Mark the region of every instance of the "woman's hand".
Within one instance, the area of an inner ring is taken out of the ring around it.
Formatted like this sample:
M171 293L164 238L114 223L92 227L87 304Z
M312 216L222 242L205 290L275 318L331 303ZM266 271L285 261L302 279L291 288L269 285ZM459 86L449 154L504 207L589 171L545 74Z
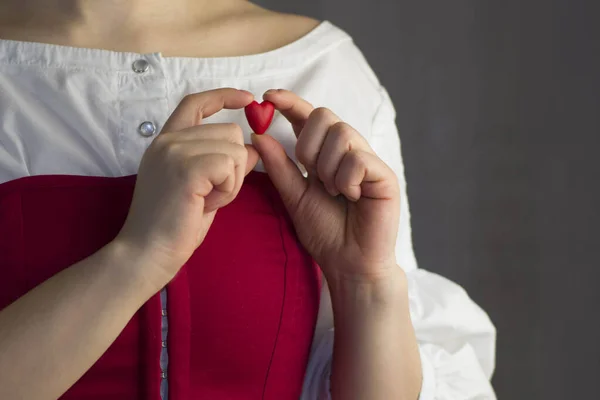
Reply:
M328 281L351 280L373 282L398 271L394 250L397 235L400 207L400 192L397 178L392 170L376 155L367 142L355 129L343 122L330 110L323 108L314 109L311 104L289 91L279 90L265 92L264 100L269 100L291 123L297 136L296 157L308 170L308 179L304 178L297 167L287 156L281 145L269 135L253 136L253 142L264 163L266 169L283 200L294 223L299 239L323 270Z
M150 276L157 290L169 282L204 239L218 209L230 203L237 196L245 176L258 162L258 153L250 146L245 146L241 128L235 124L200 124L203 119L223 109L241 109L254 99L251 93L227 88L186 96L166 123L163 130L151 144L142 158L130 211L123 228L115 240L136 252L141 252L153 268L143 272L145 276Z
M301 242L320 265L329 284L334 317L335 333L330 392L333 399L356 400L417 399L421 385L421 368L418 347L410 317L405 275L394 259L400 207L400 191L396 175L374 152L360 134L327 109L314 109L310 104L288 91L269 91L264 96L291 122L297 137L296 156L308 171L308 178L304 178L297 167L287 156L281 145L269 135L253 136L254 145L290 214Z

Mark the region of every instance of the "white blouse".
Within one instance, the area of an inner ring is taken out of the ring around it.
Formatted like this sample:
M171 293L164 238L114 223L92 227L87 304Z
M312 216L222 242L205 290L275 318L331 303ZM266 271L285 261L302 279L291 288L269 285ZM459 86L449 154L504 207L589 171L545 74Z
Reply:
M295 42L270 52L250 56L215 58L163 57L160 53L140 54L5 40L0 40L0 183L31 175L61 174L117 177L136 173L143 153L184 95L226 86L249 90L258 98L269 88L284 88L292 90L315 105L328 107L363 134L376 152L397 174L402 192L401 219L396 248L397 262L408 274L411 316L420 346L424 378L420 400L441 400L496 399L489 381L495 362L495 329L488 317L467 295L461 287L442 277L418 268L413 251L405 180L394 108L387 93L349 36L329 22L322 22L316 29ZM333 321L329 293L325 284L310 358L301 399L328 399L333 336ZM283 144L290 157L294 158L295 136L288 122L277 114L268 132ZM250 143L250 129L241 110L225 110L209 118L206 122L236 122L244 128L246 142Z

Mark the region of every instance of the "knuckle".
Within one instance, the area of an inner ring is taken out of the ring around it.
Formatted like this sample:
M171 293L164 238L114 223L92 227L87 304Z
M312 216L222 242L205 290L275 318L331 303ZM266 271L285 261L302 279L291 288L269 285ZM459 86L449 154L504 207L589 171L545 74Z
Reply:
M193 102L195 96L192 94L188 94L184 96L181 101L180 104L185 105L187 105Z
M347 153L348 161L349 162L351 167L354 168L361 168L366 166L366 162L361 152L360 151L352 150Z
M192 95L193 94L188 94L184 96L179 103L178 107L183 108L187 108L191 106L193 104L194 98Z
M189 109L194 111L193 117L191 123L193 125L198 125L203 118L202 102L201 101L202 97L197 93L193 94L186 94L180 103L181 109Z
M162 152L165 158L172 161L182 158L182 153L183 147L182 143L175 141L171 141L162 146Z
M337 122L331 126L330 131L329 129L329 134L333 135L336 140L343 143L346 143L351 141L355 135L354 129L348 124L344 122Z
M323 119L328 117L328 116L332 115L332 113L328 108L322 107L318 107L313 110L310 115L309 118Z
M245 161L248 155L248 151L244 145L236 144L232 147L232 156L233 154L235 160L238 160Z
M227 123L225 126L228 131L238 143L243 143L243 131L240 125L239 125L235 123Z
M215 162L219 167L230 173L231 173L231 171L235 169L235 162L234 158L230 155L226 154L214 154Z

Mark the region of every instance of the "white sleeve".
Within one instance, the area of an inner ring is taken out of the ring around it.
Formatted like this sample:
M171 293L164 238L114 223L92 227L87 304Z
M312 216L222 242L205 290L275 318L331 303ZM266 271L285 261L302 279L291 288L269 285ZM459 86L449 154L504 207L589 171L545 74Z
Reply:
M496 331L487 314L472 301L460 286L436 274L417 268L412 245L409 208L406 193L406 184L398 134L395 122L395 111L386 90L381 88L381 103L374 118L372 132L367 136L372 147L377 153L395 172L399 180L402 198L400 226L396 248L397 261L407 274L411 317L419 344L423 373L423 379L420 400L492 400L496 399L490 380L495 364L495 345ZM324 284L318 322L310 360L307 369L302 396L302 400L330 400L329 382L333 350L333 319L328 288Z

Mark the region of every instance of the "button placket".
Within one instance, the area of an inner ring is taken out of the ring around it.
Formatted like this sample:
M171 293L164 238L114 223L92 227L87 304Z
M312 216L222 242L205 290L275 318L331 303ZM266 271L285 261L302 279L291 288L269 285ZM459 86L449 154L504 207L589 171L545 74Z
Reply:
M124 174L134 174L138 171L140 159L152 140L160 131L160 123L167 120L168 114L167 87L162 69L159 54L150 54L143 57L131 60L129 71L121 75L119 90L121 120L119 157Z
M159 54L151 54L138 59L130 60L128 70L121 75L119 80L120 134L120 141L119 156L123 174L137 174L140 161L151 140L160 130L160 124L168 118L168 110L167 88ZM161 304L161 319L160 362L156 367L161 376L160 393L162 400L168 400L168 350L167 345L168 327L166 290L164 289L160 292Z

